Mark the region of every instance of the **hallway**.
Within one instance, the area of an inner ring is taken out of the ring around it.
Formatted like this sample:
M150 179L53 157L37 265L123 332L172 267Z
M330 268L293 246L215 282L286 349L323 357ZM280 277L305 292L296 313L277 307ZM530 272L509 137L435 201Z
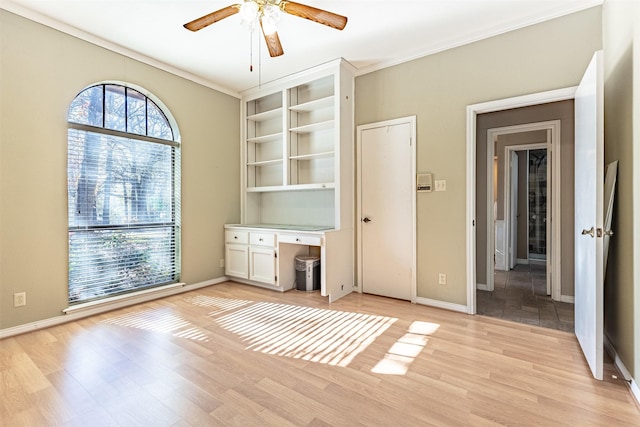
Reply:
M495 271L494 286L494 292L477 290L477 314L532 325L570 332L574 332L574 304L553 301L546 293L546 281L545 266L532 264L526 265L518 264L512 271Z

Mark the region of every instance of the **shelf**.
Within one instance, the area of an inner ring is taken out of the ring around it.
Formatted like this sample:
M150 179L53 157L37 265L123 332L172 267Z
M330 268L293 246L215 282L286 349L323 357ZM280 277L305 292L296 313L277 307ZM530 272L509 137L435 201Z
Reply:
M290 106L289 110L297 112L308 112L330 107L334 105L334 95L327 97L312 101L296 105Z
M296 185L276 186L251 187L247 187L246 190L247 193L278 192L294 191L309 190L331 190L335 188L335 183L318 183L316 184L300 184Z
M334 125L334 120L329 120L323 122L315 123L307 125L291 128L289 132L298 133L309 133L323 130L332 129Z
M326 152L317 153L302 155L290 156L289 159L292 160L310 160L324 158L330 158L335 156L335 152L333 151L330 151Z
M247 116L247 120L255 122L261 122L280 117L282 117L282 108L278 108L276 109L267 111L253 115Z
M261 143L275 141L281 139L283 135L281 131L277 133L249 138L245 141L248 143Z
M265 166L278 164L283 162L283 159L276 159L272 160L252 162L247 163L247 166Z

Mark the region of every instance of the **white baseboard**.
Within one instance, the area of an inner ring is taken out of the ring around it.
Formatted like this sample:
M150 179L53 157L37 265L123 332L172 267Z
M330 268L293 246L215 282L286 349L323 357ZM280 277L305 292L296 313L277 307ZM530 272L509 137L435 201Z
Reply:
M181 284L178 286L174 285L154 289L134 295L101 304L87 306L75 311L69 311L65 314L58 316L42 320L0 330L0 339L9 337L77 320L86 317L129 306L169 296L194 290L224 282L230 280L225 276L219 278L192 284Z
M623 378L627 383L630 389L632 395L635 399L636 403L640 405L640 389L637 383L618 355L610 340L608 338L606 334L604 334L604 345L605 349L613 361L616 368L619 371Z
M478 283L477 282L476 287L477 290L488 291L488 285L483 283Z
M466 305L463 305L425 298L421 297L416 297L416 303L428 306L450 310L464 313L468 313L468 309Z

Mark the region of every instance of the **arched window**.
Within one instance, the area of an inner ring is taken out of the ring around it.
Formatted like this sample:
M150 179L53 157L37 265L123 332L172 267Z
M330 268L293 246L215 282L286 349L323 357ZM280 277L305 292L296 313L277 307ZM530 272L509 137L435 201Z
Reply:
M178 282L180 277L180 146L177 140L177 129L169 113L140 91L120 84L98 84L85 89L72 101L68 113L68 166L69 304L76 304L161 285Z

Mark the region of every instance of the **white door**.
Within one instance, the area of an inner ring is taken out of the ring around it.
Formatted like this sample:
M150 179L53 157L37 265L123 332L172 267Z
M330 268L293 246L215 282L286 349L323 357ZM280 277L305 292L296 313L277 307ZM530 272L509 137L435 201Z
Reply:
M604 152L603 145L604 136L603 127L603 86L602 51L595 53L575 94L575 332L583 352L595 378L603 379L603 241L602 235L603 221Z
M358 175L359 195L360 279L363 292L406 300L413 300L413 269L415 245L414 233L415 167L413 139L415 132L415 118L394 120L360 127L358 133L359 160Z
M513 269L515 267L517 260L517 234L518 227L517 223L518 213L518 153L515 151L511 151L510 162L510 183L509 214L510 218L509 261L509 269Z

